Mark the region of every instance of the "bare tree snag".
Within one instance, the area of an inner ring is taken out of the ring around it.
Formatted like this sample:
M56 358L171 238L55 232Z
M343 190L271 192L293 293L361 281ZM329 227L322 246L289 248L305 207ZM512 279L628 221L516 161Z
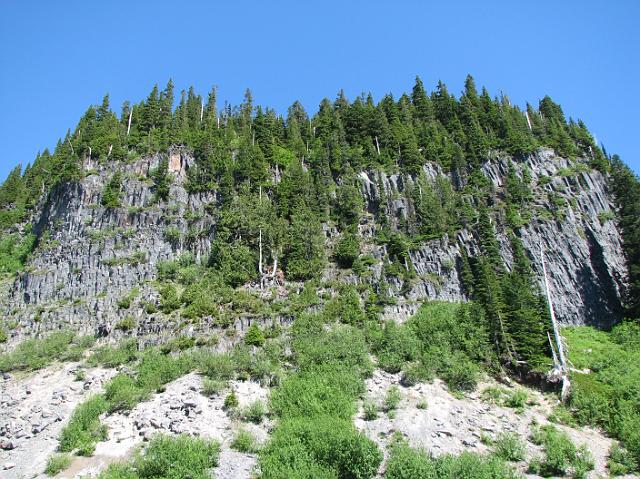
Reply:
M132 121L132 117L133 107L132 107L129 114L128 124L127 131L127 136L129 136Z
M549 308L556 348L558 353L558 357L554 359L554 368L551 373L551 377L562 381L561 401L565 402L568 398L570 390L570 382L568 374L568 368L564 351L563 341L559 329L550 293L550 285L548 280L543 247L540 242L540 250L543 272L546 296Z

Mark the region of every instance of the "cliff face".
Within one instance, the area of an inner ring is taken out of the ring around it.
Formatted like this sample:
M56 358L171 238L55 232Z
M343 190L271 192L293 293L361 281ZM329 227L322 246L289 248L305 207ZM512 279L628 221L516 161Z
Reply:
M20 273L1 300L0 309L13 327L11 334L14 339L40 331L69 327L84 333L115 334L114 325L129 314L138 322L138 335L162 335L181 328L179 321L146 311L142 304L157 302L158 295L153 283L159 261L175 258L188 250L199 261L208 255L215 233L215 193L190 194L185 190L186 172L194 162L186 150L174 149L165 154L173 180L168 203L156 203L148 173L159 164L162 154L155 155L117 166L123 175L122 207L110 210L101 205L101 194L114 172L113 165L85 164L85 177L80 182L58 186L36 214L35 231L40 239L39 246L24 272ZM541 150L523 159L498 158L488 161L483 168L484 175L493 183L498 197L502 194L510 160L521 170L527 167L532 179L534 219L517 231L526 249L538 278L542 278L540 247L544 248L553 298L559 320L565 324L609 324L620 312L620 296L625 270L620 236L611 217L612 204L603 175L597 171L573 168L576 164L555 156L551 150ZM446 237L428 242L409 254L418 278L400 294L401 282L389 277L390 293L397 298L397 304L386 308L384 316L402 319L417 309L418 301L428 299L456 301L465 299L458 271L462 248L472 255L478 250L478 240L471 231L461 230L455 238ZM412 207L407 193L412 185L412 178L369 172L361 172L361 189L368 213L361 224L361 234L369 237L375 226L374 215L384 200L391 219L400 220ZM364 247L379 262L372 267L374 277L380 277L384 248L370 243ZM508 265L511 260L506 233L498 223L496 227L502 255ZM135 306L125 311L118 304L134 287L139 289ZM441 173L436 166L427 164L424 168L426 175L433 178ZM208 330L210 323L206 319L188 327L192 330ZM167 232L169 225L181 233L172 238ZM249 322L240 317L236 327L243 327Z
M519 160L506 157L493 159L483 166L484 175L493 183L497 196L502 195L510 161L521 174L526 167L532 177L534 198L530 206L537 218L515 231L523 243L542 288L543 284L541 249L544 249L549 282L557 317L563 324L608 326L621 312L620 294L624 285L625 266L620 235L612 218L613 206L604 175L594 170L576 171L573 163L566 159L555 156L552 150L541 149L536 153ZM470 231L462 230L455 239L446 237L428 243L409 255L418 274L418 280L406 298L400 297L399 305L388 309L387 316L412 314L417 308L415 301L424 298L452 301L463 300L464 296L456 265L461 257L460 247L464 247L469 255L474 255L479 248L478 239ZM376 182L363 174L363 193L370 211L377 209L383 197L396 199L387 203L396 218L402 218L411 207L406 193L412 186L408 181L405 185L398 176L379 176ZM498 224L496 228L503 259L510 266L512 259L505 228ZM427 176L433 178L442 173L435 166L427 165L424 169ZM560 208L551 204L550 197L556 198L554 202L565 205ZM549 213L555 209L555 218Z

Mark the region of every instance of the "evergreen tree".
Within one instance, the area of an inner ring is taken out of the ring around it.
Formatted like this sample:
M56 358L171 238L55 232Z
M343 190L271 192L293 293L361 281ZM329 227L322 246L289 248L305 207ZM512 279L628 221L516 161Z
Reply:
M627 284L624 303L628 317L640 319L640 180L627 165L622 162L618 155L613 155L611 162L612 174L610 184L614 195L619 226L623 239L623 250L625 257L628 271Z

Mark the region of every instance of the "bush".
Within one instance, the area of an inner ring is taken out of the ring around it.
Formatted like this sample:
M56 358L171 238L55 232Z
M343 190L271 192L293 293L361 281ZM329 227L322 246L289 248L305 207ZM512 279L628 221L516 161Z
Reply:
M92 366L100 365L111 368L116 367L131 362L137 358L138 352L137 341L134 339L128 339L123 341L114 347L106 345L99 348L88 358L87 363Z
M177 292L176 287L172 284L168 283L161 286L159 290L160 296L160 309L163 313L168 314L180 308L181 304L180 298Z
M401 395L400 391L398 387L394 385L389 388L386 394L384 401L384 409L386 412L393 411L397 408L401 401Z
M373 370L364 336L360 330L348 325L337 325L330 331L321 330L317 332L314 325L310 324L312 331L294 331L293 350L296 362L302 370L312 369L317 366L333 364L347 367L360 374L369 375Z
M230 446L234 450L245 453L255 453L259 450L255 437L248 431L242 429L237 432L235 437Z
M254 323L248 329L244 339L245 344L258 347L262 346L265 342L265 338L264 334L260 328Z
M225 381L215 380L210 379L205 377L203 380L203 384L202 395L209 397L215 396L219 394L227 387L227 383Z
M231 391L226 397L224 401L224 405L225 409L230 410L235 408L238 407L239 403L238 399L234 391Z
M40 369L48 365L55 360L79 360L84 350L85 350L93 344L93 337L79 337L74 333L70 331L55 332L44 338L40 339L29 339L21 343L12 351L8 353L0 355L0 371L8 371L21 370L30 371Z
M494 452L497 457L509 461L522 461L525 457L525 448L523 443L515 433L504 433L497 437L494 443Z
M611 475L613 476L629 474L635 471L639 467L632 454L617 443L613 443L610 449L607 466Z
M120 373L105 385L105 398L108 403L108 412L114 412L120 410L129 410L148 396L148 392L138 386L133 378L126 374Z
M378 415L378 408L376 404L370 401L366 401L363 405L363 416L364 420L369 421L377 419Z
M526 406L528 400L528 396L527 392L523 389L518 389L508 394L507 398L505 400L504 404L509 407L521 410Z
M260 424L267 413L267 409L265 403L259 400L256 400L250 404L247 408L243 410L242 414L242 418L246 421L248 421L256 424Z
M108 404L103 395L98 395L90 398L76 408L73 413L68 423L61 432L59 442L59 449L63 452L71 452L77 449L81 455L91 455L97 442L106 439L107 435L106 428L99 422L99 416L108 410Z
M537 444L542 445L544 450L545 456L542 458L537 458L532 461L529 466L530 472L546 477L569 474L570 469L573 473L573 477L577 479L585 477L587 472L593 469L594 465L590 452L584 446L577 448L566 434L558 430L552 426L544 426L533 432L532 441Z
M209 470L217 466L220 447L218 443L188 436L181 435L176 437L161 436L154 438L146 449L144 455L139 455L134 461L138 474L141 478L163 477L173 478L206 477Z
M521 476L496 456L484 456L466 452L458 456L447 455L436 458L430 457L425 451L410 448L405 442L401 441L392 446L386 472L385 479L467 479L515 479Z
M124 332L126 332L131 331L137 327L135 319L132 316L128 315L123 319L116 323L115 328L116 330L120 330Z
M382 460L382 454L374 443L355 429L350 420L321 416L311 420L305 418L287 419L276 429L270 442L263 450L260 460L262 476L266 479L296 477L338 477L348 479L361 479L370 478L374 476ZM298 471L294 475L291 471Z
M287 378L280 386L272 392L270 400L270 410L275 414L283 418L300 416L309 417L328 415L349 419L355 412L355 406L354 402L363 390L362 381L354 375L352 371L344 367L327 365L318 367Z
M60 472L67 469L71 464L71 457L67 454L56 454L49 457L44 473L48 476L54 476Z

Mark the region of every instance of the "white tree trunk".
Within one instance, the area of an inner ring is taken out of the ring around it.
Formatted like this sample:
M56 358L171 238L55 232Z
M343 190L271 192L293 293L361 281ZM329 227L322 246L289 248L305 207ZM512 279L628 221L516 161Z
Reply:
M129 135L132 121L132 116L133 106L130 111L128 122L127 132L127 136Z
M557 363L554 368L555 370L555 374L560 377L562 384L561 400L564 402L568 399L570 388L570 382L568 372L568 368L564 351L564 347L552 302L550 291L550 285L548 280L543 248L542 243L540 243L540 250L547 301L549 305L549 309L556 346L558 354Z

